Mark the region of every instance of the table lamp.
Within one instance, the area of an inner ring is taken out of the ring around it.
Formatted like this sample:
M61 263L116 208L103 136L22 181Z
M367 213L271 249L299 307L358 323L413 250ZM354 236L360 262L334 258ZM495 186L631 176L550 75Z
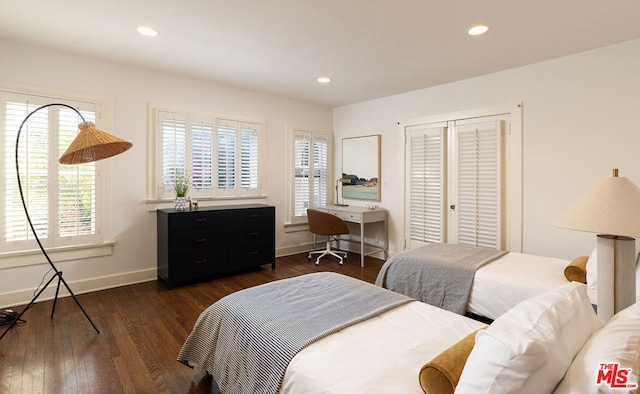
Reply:
M552 221L551 225L571 229L597 233L597 310L599 319L606 323L614 314L636 302L635 269L635 236L640 236L640 189L626 177L618 177L618 169L613 169L613 176L603 179Z

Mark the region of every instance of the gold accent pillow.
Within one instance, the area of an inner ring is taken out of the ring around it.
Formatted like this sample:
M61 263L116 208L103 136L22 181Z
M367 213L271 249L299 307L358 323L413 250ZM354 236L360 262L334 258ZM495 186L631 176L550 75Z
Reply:
M453 393L458 382L467 359L475 343L475 336L478 330L473 332L458 342L442 352L429 362L422 367L419 373L419 380L424 393L428 394L432 393L443 394Z
M564 275L569 281L573 281L582 283L586 283L586 279L587 273L586 266L589 256L581 256L574 259L564 270Z

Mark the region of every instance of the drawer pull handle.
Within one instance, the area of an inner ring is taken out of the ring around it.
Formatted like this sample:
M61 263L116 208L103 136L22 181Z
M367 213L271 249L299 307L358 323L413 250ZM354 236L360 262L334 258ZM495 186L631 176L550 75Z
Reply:
M257 251L251 251L253 252L249 252L248 255L253 255L251 256L257 255L260 253Z
M207 259L202 259L204 260L196 260L194 261L196 265L197 264L203 264L207 262Z
M206 238L197 238L193 240L198 243L203 242L205 242L209 239L205 237Z
M249 236L254 236L258 235L258 232L251 232L246 234Z
M207 218L205 217L203 218L195 218L195 222L206 222L207 220Z
M247 217L250 218L255 218L259 216L258 214L248 214Z

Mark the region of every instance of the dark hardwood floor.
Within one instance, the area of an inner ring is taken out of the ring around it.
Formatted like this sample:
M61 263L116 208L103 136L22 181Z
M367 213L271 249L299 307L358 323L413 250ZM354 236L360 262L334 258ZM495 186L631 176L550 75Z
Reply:
M257 270L166 290L164 283L156 281L85 294L77 296L81 303L101 331L98 335L70 297L59 299L53 320L50 316L52 301L39 302L24 315L27 324L14 327L0 342L0 393L210 393L212 388L203 371L189 368L176 361L179 350L201 312L218 299L237 290L276 280L319 271L337 272L373 283L383 263L379 259L365 258L365 268L359 268L360 256L352 253L342 267L333 259L324 259L319 267L307 260L306 253L292 256L277 258L276 269L267 264Z

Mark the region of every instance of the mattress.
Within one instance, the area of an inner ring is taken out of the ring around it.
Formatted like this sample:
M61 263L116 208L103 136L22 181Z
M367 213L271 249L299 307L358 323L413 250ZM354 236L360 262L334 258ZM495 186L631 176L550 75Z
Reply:
M568 260L511 252L482 267L476 272L470 295L467 311L474 314L495 319L520 302L528 298L568 283L564 273L564 268L571 262ZM596 304L597 296L594 290L589 289L589 294L592 304Z
M483 323L417 301L413 301L380 315L337 332L306 347L291 360L285 374L280 392L284 394L299 393L422 393L418 379L419 372L422 366L441 352L473 331L485 326Z

